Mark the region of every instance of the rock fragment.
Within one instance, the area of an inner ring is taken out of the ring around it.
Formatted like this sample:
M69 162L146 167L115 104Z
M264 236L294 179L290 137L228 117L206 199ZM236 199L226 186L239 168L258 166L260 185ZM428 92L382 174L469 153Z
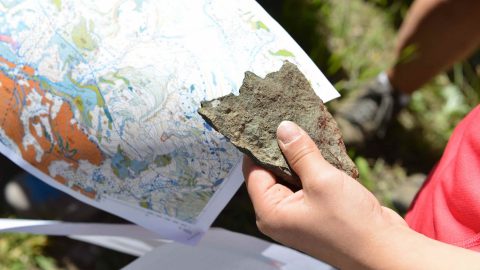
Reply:
M288 120L295 122L305 130L313 139L326 160L339 169L345 172L354 179L358 179L358 170L347 154L339 128L319 97L315 93L308 81L293 63L285 62L279 71L268 74L264 79L251 72L247 71L238 97L232 94L211 101L203 102L198 112L216 130L226 136L239 150L248 155L260 165L269 170L279 177L291 183L298 185L299 179L289 166L282 154L276 139L276 130L281 121Z

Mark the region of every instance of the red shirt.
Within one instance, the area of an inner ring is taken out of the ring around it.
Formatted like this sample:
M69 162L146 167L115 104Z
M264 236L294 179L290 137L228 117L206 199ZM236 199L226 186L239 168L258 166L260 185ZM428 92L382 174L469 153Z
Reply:
M443 242L470 249L480 251L480 106L478 106L465 117L456 128L451 137L440 161L431 173L429 177L417 196L406 216L407 223L415 230L427 236Z

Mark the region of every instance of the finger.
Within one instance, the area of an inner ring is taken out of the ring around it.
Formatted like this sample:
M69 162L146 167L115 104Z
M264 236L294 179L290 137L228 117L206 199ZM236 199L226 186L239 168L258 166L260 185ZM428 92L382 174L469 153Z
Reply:
M246 155L243 156L242 169L243 175L246 181L247 179L247 177L253 170L258 169L259 169L259 166L255 164L255 163L251 158Z
M321 177L339 173L336 168L329 164L323 157L316 145L306 132L293 122L287 121L283 121L279 126L277 130L277 135L279 146L281 149L290 166L297 174L301 180L304 188L309 185L313 184L317 184L319 178L325 179L329 179L329 177Z
M289 196L294 193L289 188L277 183L276 178L268 171L255 164L251 159L245 156L243 162L243 170L248 193L252 201L257 216L263 216L271 211L276 205Z
M277 182L275 178L271 173L257 165L249 158L246 156L244 156L243 163L243 171L246 184L248 192L254 204L257 202L261 201L261 197L266 193L268 189L275 185Z

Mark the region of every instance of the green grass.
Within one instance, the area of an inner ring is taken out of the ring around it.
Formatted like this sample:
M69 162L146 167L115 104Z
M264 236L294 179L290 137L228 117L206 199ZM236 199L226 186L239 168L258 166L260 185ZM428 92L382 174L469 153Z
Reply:
M45 236L35 236L17 233L13 233L11 234L4 234L0 235L0 270L33 269L52 270L59 269L54 258L43 255L43 249L48 243L48 238Z
M346 70L348 77L340 81L336 86L341 92L351 91L359 87L360 83L374 76L389 66L393 60L393 53L395 32L390 24L383 11L362 1L348 0L332 0L322 12L325 23L330 33L328 40L329 47L332 52L332 57L328 59L329 67L326 73L331 73L333 68L342 67Z

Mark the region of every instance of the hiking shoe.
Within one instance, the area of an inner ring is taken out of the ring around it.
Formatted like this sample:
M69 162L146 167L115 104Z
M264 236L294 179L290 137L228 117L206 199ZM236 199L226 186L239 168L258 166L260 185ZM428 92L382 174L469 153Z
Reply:
M385 73L381 73L375 80L349 98L338 110L335 117L343 134L345 144L350 146L359 145L366 141L376 138L383 138L386 132L388 126L393 117L404 107L409 103L409 96L395 91L391 85L388 78Z

